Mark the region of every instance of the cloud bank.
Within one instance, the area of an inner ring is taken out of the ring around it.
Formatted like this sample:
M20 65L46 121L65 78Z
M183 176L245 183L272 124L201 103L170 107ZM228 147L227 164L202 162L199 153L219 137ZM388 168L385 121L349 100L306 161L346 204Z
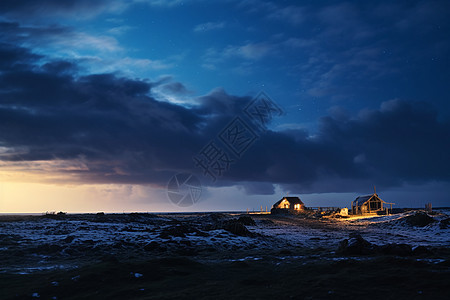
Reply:
M148 80L128 78L108 73L81 75L76 63L34 53L29 48L11 43L1 43L0 49L0 159L2 168L18 169L39 175L40 179L73 183L120 183L164 186L172 175L178 172L202 173L194 165L192 157L220 132L229 121L243 110L251 98L230 95L220 88L202 97L196 98L190 106L156 100L152 95L153 90L162 87L176 93L185 91L184 84L176 82L152 82ZM385 102L377 109L362 111L352 117L336 108L320 120L319 130L314 133L303 130L266 131L215 185L241 185L248 194L272 194L275 183L294 192L336 192L353 191L374 184L386 187L400 186L406 183L420 183L450 180L450 160L448 156L450 149L450 121L441 119L434 107L426 103L412 103L396 99ZM201 177L205 185L214 185L205 177Z

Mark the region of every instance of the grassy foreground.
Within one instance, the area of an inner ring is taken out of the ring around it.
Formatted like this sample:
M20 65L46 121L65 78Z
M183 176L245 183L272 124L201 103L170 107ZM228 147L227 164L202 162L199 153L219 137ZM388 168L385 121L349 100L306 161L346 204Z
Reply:
M296 299L450 299L450 260L432 264L407 258L381 257L365 260L320 261L310 262L292 259L278 264L269 260L210 263L202 263L183 257L170 257L144 261L124 262L111 261L98 263L72 270L49 271L23 275L0 274L1 299L69 299Z

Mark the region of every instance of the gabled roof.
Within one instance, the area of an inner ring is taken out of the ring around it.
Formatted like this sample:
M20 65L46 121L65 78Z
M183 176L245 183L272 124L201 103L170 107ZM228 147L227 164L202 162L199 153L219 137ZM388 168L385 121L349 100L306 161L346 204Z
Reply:
M374 194L362 196L359 196L354 200L357 201L360 203L364 203L371 199L372 197L376 197L376 199L377 199L383 202L383 203L387 203L386 202L382 200L382 199L378 197L378 195L374 193Z
M373 195L367 195L365 196L359 196L355 199L356 201L365 202L370 199Z
M300 204L304 204L300 199L299 197L284 197L280 200L278 201L273 205L275 206L279 204L284 200L287 200L291 205Z

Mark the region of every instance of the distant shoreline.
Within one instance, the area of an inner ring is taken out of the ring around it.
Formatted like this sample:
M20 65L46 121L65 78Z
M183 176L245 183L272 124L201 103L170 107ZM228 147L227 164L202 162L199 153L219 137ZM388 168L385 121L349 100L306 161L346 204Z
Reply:
M102 212L108 214L134 214L132 213L141 214L158 214L177 215L184 214L184 215L207 214L214 213L237 214L247 213L246 209L241 211L208 211L186 212L152 212L142 211L138 212L134 211L124 212ZM24 212L16 213L4 213L0 212L0 216L16 215L17 216L36 216L45 215L47 212L33 213L28 213ZM67 215L87 215L92 214L103 213L100 211L95 212L68 212ZM422 210L425 208L417 208L406 207L402 208L396 208L399 210ZM434 207L433 210L450 210L450 207ZM251 212L260 212L255 210L256 211L248 211Z
M165 214L185 214L183 215L190 214L204 214L217 213L234 214L238 214L247 213L247 211L208 211L186 212L157 212L143 211L135 212L137 211L121 212L105 212L99 211L97 212L68 212L65 214L70 215L84 215L101 213L110 214ZM44 215L46 214L46 212L43 212L39 213L0 213L0 216L11 215L26 216L31 215L35 216Z

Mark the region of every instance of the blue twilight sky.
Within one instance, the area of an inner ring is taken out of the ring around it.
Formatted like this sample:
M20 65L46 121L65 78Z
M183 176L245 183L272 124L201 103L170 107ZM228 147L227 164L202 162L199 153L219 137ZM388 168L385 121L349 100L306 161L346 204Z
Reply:
M0 210L6 211L59 209L72 211L173 210L227 210L269 206L285 194L298 195L310 206L347 205L356 195L370 193L374 184L383 199L401 206L421 206L426 202L449 206L450 153L450 39L449 3L445 1L324 1L201 0L69 1L7 1L0 2L0 181ZM220 143L220 132L263 90L285 113L274 118L245 151L236 156ZM194 173L204 186L200 202L187 208L180 208L167 200L166 185L176 173ZM213 140L234 160L214 181L193 160ZM31 203L30 193L42 200ZM61 197L71 200L58 202Z

